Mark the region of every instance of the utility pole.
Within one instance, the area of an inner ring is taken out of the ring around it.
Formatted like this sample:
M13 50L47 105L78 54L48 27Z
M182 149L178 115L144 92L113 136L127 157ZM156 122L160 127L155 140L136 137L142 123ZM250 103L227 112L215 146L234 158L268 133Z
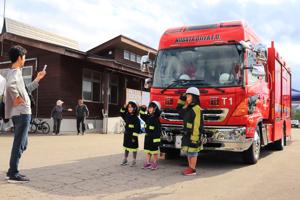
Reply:
M4 27L5 13L6 0L4 0L4 5L3 18L3 25ZM2 35L1 46L1 56L3 56L3 37Z

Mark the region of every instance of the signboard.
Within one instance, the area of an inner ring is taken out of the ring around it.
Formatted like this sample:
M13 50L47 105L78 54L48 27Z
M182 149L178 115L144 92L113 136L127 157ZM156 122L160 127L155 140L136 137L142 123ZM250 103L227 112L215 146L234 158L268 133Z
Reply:
M142 105L142 92L140 90L136 90L127 88L126 91L126 103L128 103L130 101L134 101L138 102L139 105Z

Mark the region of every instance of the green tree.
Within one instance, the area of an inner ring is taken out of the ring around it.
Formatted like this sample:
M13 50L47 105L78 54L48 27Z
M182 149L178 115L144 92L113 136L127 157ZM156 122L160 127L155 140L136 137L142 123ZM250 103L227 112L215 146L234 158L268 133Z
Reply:
M299 120L300 122L300 106L298 105L292 105L292 120Z

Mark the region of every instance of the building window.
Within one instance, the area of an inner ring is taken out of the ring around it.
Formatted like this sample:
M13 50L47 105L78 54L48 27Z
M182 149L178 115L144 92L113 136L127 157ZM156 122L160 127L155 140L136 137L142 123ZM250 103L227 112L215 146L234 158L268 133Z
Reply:
M135 62L136 60L136 54L132 53L131 54L130 58L131 60L131 61Z
M100 102L101 100L100 96L101 92L101 73L99 72L88 70L84 69L83 74L82 97L83 95L83 100L88 101Z
M1 71L0 69L0 73L5 79L7 75L7 74L9 70L10 69L2 69Z
M137 63L140 63L141 61L141 56L137 55Z
M24 82L26 85L31 82L32 82L32 66L26 66L22 68L21 69L22 75ZM2 69L1 71L0 69L0 73L5 79L9 71L9 69Z
M24 82L26 85L30 83L31 81L32 83L32 66L26 66L22 68L22 74L24 81Z
M128 51L124 51L124 58L129 60L129 56L130 54Z

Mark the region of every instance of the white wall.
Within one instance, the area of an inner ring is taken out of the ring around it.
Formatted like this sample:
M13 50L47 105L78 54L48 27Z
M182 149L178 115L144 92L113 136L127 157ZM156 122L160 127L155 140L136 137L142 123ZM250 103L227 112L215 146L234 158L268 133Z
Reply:
M86 128L86 133L92 132L95 133L102 133L103 125L103 121L99 119L95 120L91 119L87 119L85 120ZM60 132L72 132L77 133L76 120L77 119L63 119L61 123ZM12 125L12 120L9 120L9 122L4 124L2 119L0 122L1 123L0 128L1 131L2 129L2 122L3 124L3 130L5 130ZM42 119L45 121L50 125L50 132L48 133L52 133L53 131L53 119L52 121L49 117L48 119ZM87 124L89 123L93 123L94 129L89 130L88 128L87 130ZM39 122L37 119L36 122Z

